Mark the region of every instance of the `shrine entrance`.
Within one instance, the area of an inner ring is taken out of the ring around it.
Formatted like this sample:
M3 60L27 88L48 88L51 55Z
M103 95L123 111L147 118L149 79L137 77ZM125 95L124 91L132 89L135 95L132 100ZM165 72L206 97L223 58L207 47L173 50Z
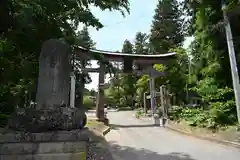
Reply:
M137 54L133 54L114 52L98 50L90 49L90 50L80 46L75 46L74 50L75 54L75 60L80 60L87 59L96 60L98 59L93 57L101 57L103 61L119 62L123 62L123 70L115 70L118 72L130 74L144 75L148 74L150 78L149 82L150 94L150 100L152 115L156 114L156 99L155 82L155 78L161 76L165 76L166 73L157 71L153 66L155 64L164 64L166 65L168 61L176 55L176 52L172 53L158 54L152 55L141 53ZM103 121L105 120L104 113L104 86L105 74L108 72L103 62L99 62L100 66L99 68L85 68L83 72L95 72L99 73L98 93L96 103L96 116L98 120ZM75 79L71 78L71 94L70 102L71 106L74 106L75 90ZM133 69L135 65L141 66L142 69Z
M97 60L102 59L99 61L100 67L98 68L85 68L84 72L98 72L99 76L98 93L96 103L96 116L98 120L105 121L104 110L104 79L107 67L105 62L108 61L123 62L123 70L119 70L116 72L121 72L129 74L148 74L150 77L149 83L150 87L150 94L152 114L153 116L156 111L156 102L154 81L155 77L164 76L166 73L159 72L153 68L153 64L166 64L169 59L174 58L175 53L170 53L154 55L136 54L119 53L96 50L90 50L77 46L72 47L62 40L52 39L43 42L39 60L39 72L36 99L36 106L33 107L21 108L16 109L16 113L9 122L9 128L16 130L24 130L30 132L43 132L48 131L82 129L86 123L86 116L84 112L75 106L75 89L76 79L72 67L70 58L73 54L76 60L81 60L88 59ZM142 70L133 69L133 65L141 65Z

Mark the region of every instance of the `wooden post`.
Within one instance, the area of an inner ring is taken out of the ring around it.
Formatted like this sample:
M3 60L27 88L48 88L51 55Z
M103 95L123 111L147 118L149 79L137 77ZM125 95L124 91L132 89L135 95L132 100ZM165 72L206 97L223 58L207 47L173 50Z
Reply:
M160 89L160 93L161 97L160 95L161 99L161 105L162 117L164 117L164 95L163 86L161 86Z
M151 77L150 75L149 84L150 91L151 103L152 115L154 115L156 110L156 106L154 105L156 105L155 100L155 86L154 77Z
M96 110L96 117L97 117L99 121L103 121L105 120L104 113L104 85L105 73L105 69L103 64L100 64L99 77L98 93L97 97Z

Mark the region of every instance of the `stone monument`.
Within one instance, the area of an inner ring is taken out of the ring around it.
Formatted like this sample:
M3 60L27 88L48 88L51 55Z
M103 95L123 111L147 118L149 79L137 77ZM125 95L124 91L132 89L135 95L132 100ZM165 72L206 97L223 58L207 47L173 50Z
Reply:
M16 160L39 159L63 159L67 160L82 159L86 159L87 149L89 139L90 131L86 129L82 130L82 129L86 123L86 114L73 106L70 107L69 103L70 81L70 72L71 70L69 57L71 52L69 45L62 41L52 39L45 42L42 47L39 62L39 72L38 85L36 99L37 105L33 107L18 108L10 118L8 127L12 130L0 135L0 154L1 160Z
M38 85L36 99L37 104L35 108L24 108L20 109L14 114L10 120L9 126L11 129L30 132L40 132L60 130L69 130L82 128L86 123L86 117L85 113L81 111L76 108L69 107L70 76L70 72L71 70L69 57L71 54L70 46L63 41L52 39L47 41L43 44L40 56L39 63L39 72Z

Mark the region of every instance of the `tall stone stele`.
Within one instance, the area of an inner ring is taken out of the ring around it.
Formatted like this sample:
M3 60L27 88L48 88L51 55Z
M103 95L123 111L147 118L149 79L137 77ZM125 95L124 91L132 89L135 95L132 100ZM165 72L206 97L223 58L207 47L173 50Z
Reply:
M52 39L47 41L43 44L39 61L39 73L37 93L36 97L37 105L37 109L55 109L61 106L67 106L69 101L70 79L70 64L69 60L70 50L70 46L64 42L58 40Z
M70 76L71 67L69 58L71 54L70 46L63 41L58 40L54 39L50 39L43 44L39 60L39 72L37 92L36 99L37 104L36 108L25 108L20 116L18 111L17 114L13 116L12 121L10 121L10 128L17 130L21 130L31 132L42 132L54 130L68 130L82 128L86 122L86 118L85 114L75 108L69 108Z

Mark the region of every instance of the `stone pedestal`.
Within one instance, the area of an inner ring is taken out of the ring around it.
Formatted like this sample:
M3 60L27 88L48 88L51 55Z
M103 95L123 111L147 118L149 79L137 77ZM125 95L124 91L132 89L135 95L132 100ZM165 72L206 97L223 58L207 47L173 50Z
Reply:
M0 136L0 154L1 160L42 160L51 160L55 159L62 160L76 160L74 159L84 160L86 159L87 151L87 144L89 140L90 131L86 129L86 130L59 131L52 132L34 133L21 133L23 132L7 133Z
M154 114L152 118L153 118L153 124L156 126L160 126L160 119L158 115L156 114Z
M11 117L9 121L8 127L16 131L29 132L35 132L35 133L51 131L68 130L77 129L81 129L85 126L86 122L86 116L84 112L80 110L75 108L63 107L58 107L58 108L42 110L33 108L23 109L18 109Z
M167 125L167 119L165 118L160 118L160 124L163 128L164 127Z

